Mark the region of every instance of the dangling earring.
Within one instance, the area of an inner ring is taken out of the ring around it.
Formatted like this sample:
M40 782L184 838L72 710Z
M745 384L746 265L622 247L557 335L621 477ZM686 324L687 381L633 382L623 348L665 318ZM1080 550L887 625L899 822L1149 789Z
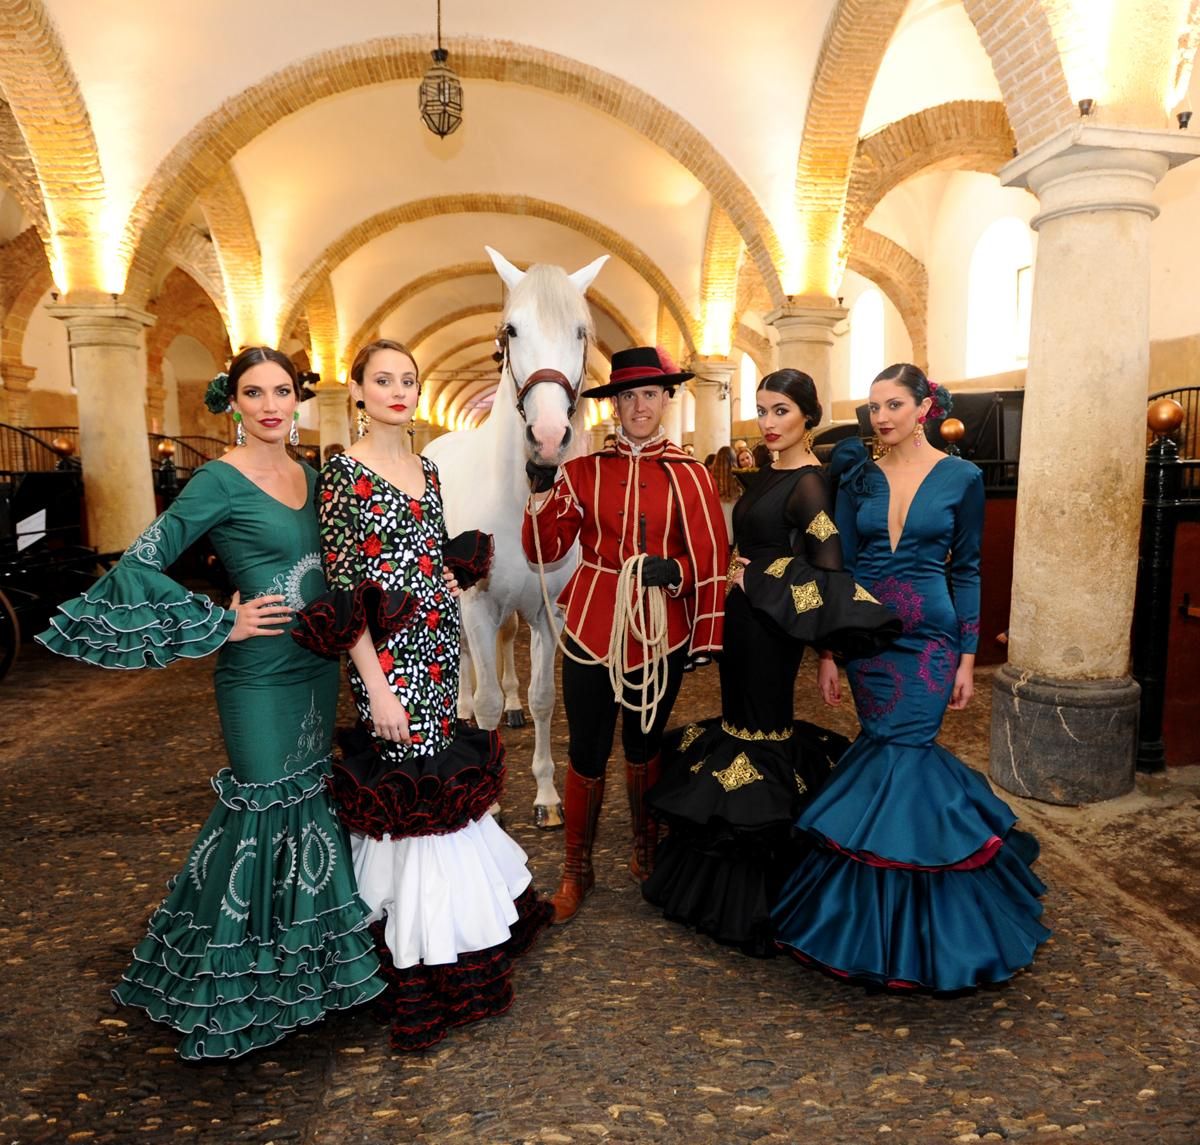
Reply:
M369 415L365 411L365 402L361 399L355 402L356 410L357 435L360 439L367 434L370 421Z
M918 420L917 424L914 431L914 443L916 447L920 447L924 443L925 437L924 423L925 419L923 414Z
M233 410L232 417L236 427L235 442L236 446L244 446L246 442L246 435L244 427L242 413Z
M300 414L297 410L293 415L293 419L289 434L289 442L293 447L298 446L300 442L299 425Z
M877 460L887 454L890 450L890 446L882 440L878 434L874 434L871 442L872 454L872 459Z
M809 452L813 451L814 434L812 428L807 428L802 438L802 449Z

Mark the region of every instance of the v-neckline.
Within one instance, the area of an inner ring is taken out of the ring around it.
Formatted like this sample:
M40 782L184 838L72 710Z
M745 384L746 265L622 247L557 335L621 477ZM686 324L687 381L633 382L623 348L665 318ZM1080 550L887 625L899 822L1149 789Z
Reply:
M301 512L309 506L311 495L311 484L306 474L302 473L305 484L305 498L300 506L294 507L269 493L250 477L235 466L228 462L220 459L215 459L218 463L233 471L260 493L283 508L293 513Z
M886 470L876 462L872 462L881 474L887 487L888 494L885 519L891 555L896 555L903 541L907 525L907 521L924 487L929 479L942 463L950 459L948 454L939 459L925 474L914 491L900 529L899 535L894 546L891 543L890 518L890 508L892 496L892 486Z
M421 492L417 494L412 494L357 458L348 454L344 454L352 460L353 464L373 478L382 482L409 500L422 501L425 497L429 488L429 481L423 457L418 457L423 484Z

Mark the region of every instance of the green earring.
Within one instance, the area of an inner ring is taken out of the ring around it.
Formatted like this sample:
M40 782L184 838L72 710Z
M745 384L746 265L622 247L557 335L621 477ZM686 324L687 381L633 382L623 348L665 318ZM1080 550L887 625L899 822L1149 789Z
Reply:
M236 427L235 444L241 446L245 444L246 440L246 435L243 423L243 417L241 413L236 410L232 412L232 418Z

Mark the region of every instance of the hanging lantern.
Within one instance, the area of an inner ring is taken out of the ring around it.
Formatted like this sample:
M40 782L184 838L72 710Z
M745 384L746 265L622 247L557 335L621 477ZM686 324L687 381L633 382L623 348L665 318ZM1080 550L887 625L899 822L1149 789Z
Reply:
M455 131L462 123L463 101L461 81L447 63L448 52L441 47L441 4L439 0L437 7L437 47L432 53L433 65L425 74L419 87L419 107L424 124L439 138L443 138Z

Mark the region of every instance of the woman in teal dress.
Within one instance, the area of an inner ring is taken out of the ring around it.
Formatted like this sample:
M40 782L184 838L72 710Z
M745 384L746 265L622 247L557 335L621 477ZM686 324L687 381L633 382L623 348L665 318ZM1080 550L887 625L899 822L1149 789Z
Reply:
M200 657L220 649L214 683L229 765L215 775L216 804L113 995L184 1034L178 1052L187 1059L233 1057L273 1043L293 1029L367 1000L385 989L367 925L368 910L357 894L347 835L331 810L325 788L338 689L338 666L303 649L288 636L294 613L325 591L313 498L316 474L288 457L285 446L298 413L298 384L293 363L277 350L251 346L209 387L209 408L232 409L241 448L198 469L174 503L135 540L118 563L83 596L64 604L38 641L54 652L107 668L164 667L176 659ZM164 571L191 545L207 534L238 590L227 610L174 582Z
M949 992L1007 979L1032 961L1036 948L1050 933L1040 924L1042 883L1029 869L1038 851L1032 836L1014 829L1015 815L980 776L935 742L946 708L963 709L971 697L979 623L979 565L985 495L979 469L924 442L924 424L949 413L949 394L910 364L885 369L871 386L870 419L886 454L874 463L856 438L834 449L831 469L840 480L835 515L846 566L867 590L901 619L904 634L889 650L849 662L848 674L863 731L796 824L819 844L791 873L773 913L780 942L803 959L845 976L893 987ZM818 672L823 694L830 704L840 701L836 667L826 659Z

